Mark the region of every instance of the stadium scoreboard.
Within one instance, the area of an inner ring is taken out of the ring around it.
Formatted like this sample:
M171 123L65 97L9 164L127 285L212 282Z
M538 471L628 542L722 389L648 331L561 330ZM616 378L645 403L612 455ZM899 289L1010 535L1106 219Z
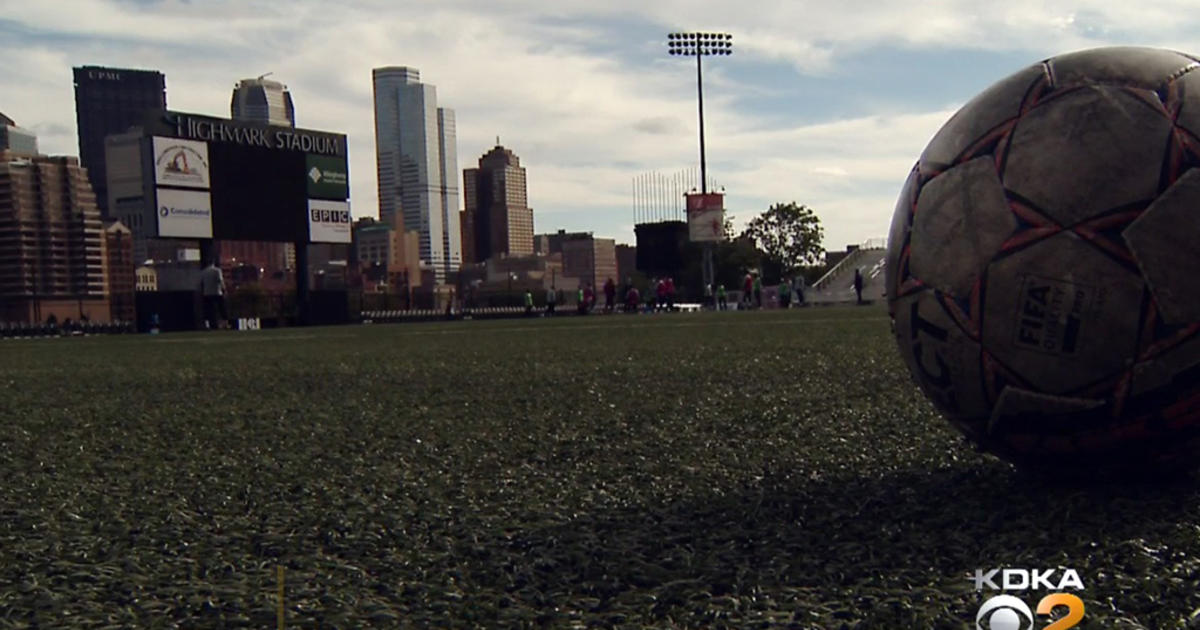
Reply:
M141 133L142 188L145 201L142 228L147 236L171 238L340 243L351 242L351 220L346 136L342 134L224 119L171 111L159 111L150 113Z

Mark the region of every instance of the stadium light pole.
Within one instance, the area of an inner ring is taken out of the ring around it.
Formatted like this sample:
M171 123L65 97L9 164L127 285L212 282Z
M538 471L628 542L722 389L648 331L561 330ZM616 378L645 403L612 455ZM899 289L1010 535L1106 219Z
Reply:
M711 55L724 56L732 54L732 35L728 33L704 32L678 32L668 34L668 46L669 54L675 56L694 56L696 60L699 126L700 169L701 193L707 194L706 160L704 130L702 75L702 57ZM715 301L715 272L713 264L713 244L709 240L704 247L703 276L706 291L713 290L711 298Z

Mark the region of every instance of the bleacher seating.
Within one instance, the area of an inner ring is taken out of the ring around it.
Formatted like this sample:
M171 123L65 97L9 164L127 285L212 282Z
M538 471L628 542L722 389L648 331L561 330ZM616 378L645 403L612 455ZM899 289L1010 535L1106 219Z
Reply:
M831 269L805 292L805 301L814 304L828 304L853 302L856 298L853 286L854 270L859 269L863 277L863 299L868 302L883 299L886 256L886 249L880 247L864 248L853 251Z

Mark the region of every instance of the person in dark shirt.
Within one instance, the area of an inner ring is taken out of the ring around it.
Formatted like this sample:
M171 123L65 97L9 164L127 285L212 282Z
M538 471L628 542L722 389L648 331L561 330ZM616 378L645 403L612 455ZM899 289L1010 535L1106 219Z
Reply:
M223 327L223 322L228 319L225 304L225 286L221 269L217 265L214 260L201 272L200 287L203 298L205 328L214 329Z

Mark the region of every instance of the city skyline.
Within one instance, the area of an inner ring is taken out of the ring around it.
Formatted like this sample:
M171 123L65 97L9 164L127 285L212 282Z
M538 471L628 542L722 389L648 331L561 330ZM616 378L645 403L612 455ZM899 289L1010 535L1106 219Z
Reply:
M518 0L501 7L468 1L442 4L363 2L331 12L304 0L283 7L221 1L196 4L65 0L61 5L13 4L0 25L5 48L24 62L0 69L0 79L13 86L0 110L37 133L45 153L75 155L67 68L87 64L156 69L171 76L171 104L182 111L227 112L229 80L273 70L304 96L304 126L348 133L356 216L376 215L370 68L396 63L417 66L438 85L442 100L455 105L462 148L470 154L482 151L498 133L518 152L533 175L529 196L545 226L588 231L632 243L631 177L647 171L672 172L698 163L694 71L666 54L665 33L713 28L734 34L738 53L705 64L705 108L710 175L727 186L729 210L739 225L775 202L795 200L814 208L823 221L829 250L884 234L904 176L931 136L961 104L998 79L1044 57L1098 45L1133 44L1200 52L1199 19L1183 2L1157 1L1130 8L1093 0L1048 5L1024 0L1009 3L945 2L930 10L914 10L909 3L875 2L869 11L832 3L815 6L774 5L760 12L716 3L612 3L602 6L565 0L548 13L543 4ZM302 27L298 17L323 20L321 32Z

